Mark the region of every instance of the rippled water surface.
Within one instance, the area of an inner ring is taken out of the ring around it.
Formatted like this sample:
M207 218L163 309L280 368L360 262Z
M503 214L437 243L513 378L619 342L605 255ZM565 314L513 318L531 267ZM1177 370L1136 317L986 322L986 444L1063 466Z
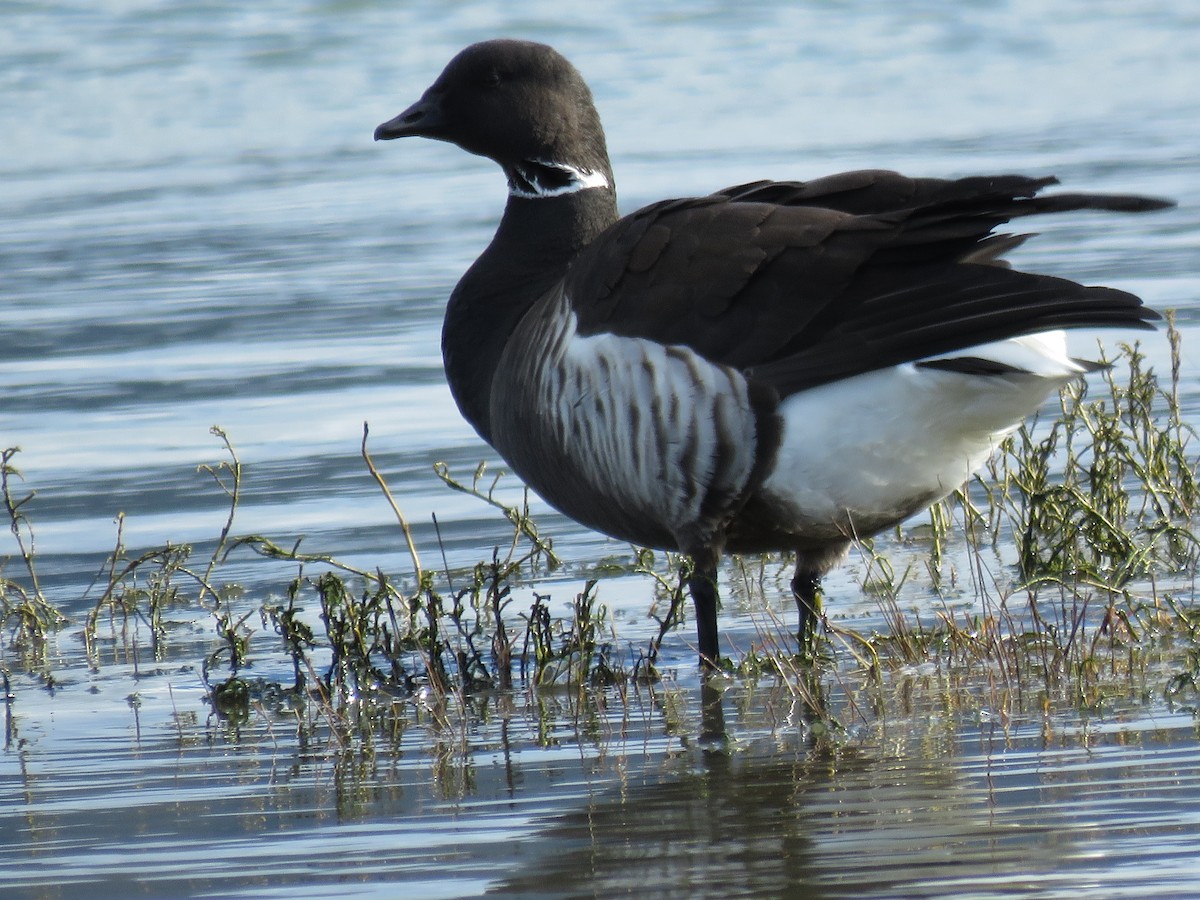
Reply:
M724 701L730 747L710 748L684 633L668 639L679 682L582 711L563 698L488 697L439 743L423 728L348 754L303 745L278 719L236 730L209 715L199 665L213 644L210 622L181 613L165 655L107 649L100 667L88 667L78 636L88 586L119 537L130 550L175 541L210 547L227 515L226 497L198 465L224 458L210 425L225 428L246 468L237 528L402 573L409 563L392 514L359 458L362 429L424 552L455 567L485 558L510 530L492 508L443 487L430 468L441 459L465 477L492 454L460 419L443 382L438 344L443 298L488 240L505 197L495 166L433 142L371 143L372 128L414 100L461 45L503 33L555 43L588 77L607 127L623 208L762 177L803 178L868 165L933 176L1005 171L1058 175L1069 188L1173 196L1180 207L1151 217L1067 216L1035 226L1043 233L1016 254L1020 265L1140 292L1157 309L1176 308L1184 338L1183 409L1200 418L1200 306L1200 14L1191 2L662 3L519 4L360 2L0 2L0 447L18 446L44 590L72 619L53 647L51 685L2 656L12 688L0 772L0 894L7 896L335 895L614 894L645 889L676 896L1170 896L1200 893L1200 751L1194 714L1167 707L1152 690L1086 716L1025 701L1003 718L984 686L947 705L948 687L918 672L906 712L823 743L782 699L732 686ZM567 564L562 575L528 588L570 597L588 565L631 552L534 504ZM629 644L651 635L648 583L624 577L599 586ZM223 573L260 600L284 587L292 571L234 556ZM829 582L840 612L868 631L880 614L854 589L854 566ZM747 642L758 625L740 604L728 603L723 629ZM0 540L6 575L20 574L8 532ZM1142 339L1153 362L1166 362L1164 337Z

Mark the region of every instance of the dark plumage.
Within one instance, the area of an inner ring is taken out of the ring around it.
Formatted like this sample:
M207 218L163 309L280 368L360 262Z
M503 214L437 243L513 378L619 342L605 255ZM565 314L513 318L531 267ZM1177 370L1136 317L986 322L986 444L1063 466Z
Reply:
M807 182L753 182L702 197L662 201L619 219L604 134L589 91L576 69L549 46L517 41L487 41L461 51L419 101L375 131L376 140L415 135L444 140L499 162L509 180L510 198L493 242L464 276L450 297L442 339L447 376L462 413L532 487L564 513L617 539L691 554L700 654L708 663L718 659L716 566L723 551L795 550L802 641L813 634L820 576L840 560L853 539L887 528L955 489L986 457L991 445L1061 385L1095 367L1067 356L1060 329L1083 326L1147 327L1158 316L1129 293L1010 269L1001 257L1025 238L993 231L1002 223L1029 215L1083 209L1138 213L1171 205L1148 197L1039 193L1056 180L1009 175L951 180L913 179L888 171L855 171Z

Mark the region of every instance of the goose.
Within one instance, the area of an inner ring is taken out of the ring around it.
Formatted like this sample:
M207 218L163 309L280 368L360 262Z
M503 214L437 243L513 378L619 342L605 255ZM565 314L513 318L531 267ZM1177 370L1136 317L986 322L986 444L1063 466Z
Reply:
M1066 383L1100 367L1068 355L1063 329L1078 327L1152 328L1158 315L1131 293L1013 269L1001 258L1029 236L995 232L998 225L1026 215L1081 210L1139 212L1169 207L1171 201L1128 195L1040 192L1058 179L1015 175L938 179L878 170L851 171L805 182L754 181L696 197L663 200L621 217L604 132L589 89L577 68L549 45L497 38L461 50L416 102L374 130L375 141L417 136L448 142L501 165L509 195L495 235L449 296L441 339L446 377L460 412L521 479L548 503L588 528L643 547L680 552L693 560L688 578L702 668L719 665L718 563L724 553L794 552L800 646L810 646L820 621L820 579L844 559L854 541L892 527L952 492L985 463L995 444Z

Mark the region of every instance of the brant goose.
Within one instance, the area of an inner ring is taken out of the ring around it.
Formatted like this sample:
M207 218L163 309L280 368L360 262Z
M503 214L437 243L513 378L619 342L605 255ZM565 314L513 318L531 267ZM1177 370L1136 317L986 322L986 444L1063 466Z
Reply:
M620 540L690 554L699 653L708 666L718 661L717 564L723 552L793 551L802 647L815 632L820 577L841 561L854 540L887 529L953 491L986 459L994 445L1062 385L1098 366L1067 355L1062 328L1104 326L1147 329L1158 316L1129 293L1011 269L1000 257L1027 237L993 232L1007 220L1032 214L1087 209L1134 213L1171 206L1167 201L1134 196L1038 193L1057 180L1009 175L957 179L909 178L887 171L853 171L804 183L757 181L694 198L661 201L621 218L601 122L580 72L551 47L523 41L493 39L462 50L416 103L374 131L376 141L421 135L497 161L508 179L509 197L495 237L450 295L441 339L447 379L463 415L533 489L569 517Z

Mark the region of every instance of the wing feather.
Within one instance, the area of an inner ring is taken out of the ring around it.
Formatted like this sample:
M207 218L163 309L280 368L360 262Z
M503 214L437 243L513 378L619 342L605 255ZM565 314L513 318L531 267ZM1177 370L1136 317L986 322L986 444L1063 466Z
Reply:
M1148 327L1157 316L1130 293L1010 269L999 257L1026 236L993 233L1005 221L1031 214L1088 208L1141 212L1166 205L1150 198L1078 194L1036 196L1055 179L1012 176L950 180L905 178L895 173L867 170L806 182L759 182L732 187L711 196L657 203L617 222L579 255L564 276L582 334L611 333L688 347L711 361L743 369L785 394L895 364L1046 329L1088 326Z

